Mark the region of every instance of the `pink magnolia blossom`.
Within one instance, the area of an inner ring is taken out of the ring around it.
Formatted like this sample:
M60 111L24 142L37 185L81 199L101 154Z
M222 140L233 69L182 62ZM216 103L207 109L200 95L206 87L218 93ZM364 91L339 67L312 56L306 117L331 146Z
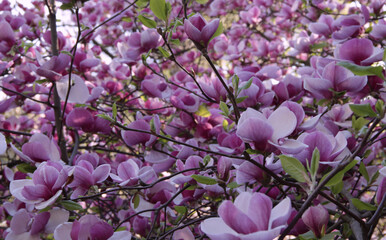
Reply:
M352 93L358 92L363 88L364 88L367 82L367 76L355 76L352 72L345 68L336 64L335 62L331 62L326 65L320 77L304 77L304 88L310 92L318 99L328 99L332 98L333 92L329 90L332 89L335 91L346 91Z
M51 161L60 161L60 153L57 145L53 138L51 139L45 135L40 133L35 133L30 139L28 143L25 143L22 147L22 151L18 150L15 146L11 144L12 149L14 150L16 154L20 156L23 160L34 163L36 162Z
M25 179L15 180L11 181L10 187L10 191L12 195L21 201L30 204L34 204L36 209L42 209L53 204L56 200L61 194L64 186L68 178L68 171L60 163L54 162L42 162L32 175L32 179Z
M284 106L281 106L274 111L268 118L261 113L249 107L245 112L243 112L238 122L236 134L245 142L253 143L256 149L262 150L268 148L267 144L269 143L282 150L294 152L298 152L305 148L305 145L295 140L285 139L288 136L293 132L298 124L297 116L288 108ZM286 118L285 122L281 121Z
M260 193L254 193L242 192L236 199L234 203L228 200L223 201L218 210L219 217L215 218L211 218L203 221L201 225L201 230L213 240L222 239L236 239L245 240L250 239L271 240L278 236L282 230L286 227L287 221L291 213L291 202L289 198L286 198L273 208L272 205L271 199L265 195Z
M67 186L74 189L73 194L72 192L71 198L73 199L81 195L86 194L89 188L94 185L101 183L106 180L110 173L111 167L109 164L103 164L99 166L94 165L86 160L80 160L75 167L73 174L74 180Z
M148 133L137 132L135 131L126 130L121 132L121 135L125 143L129 146L133 146L137 144L144 144L148 146L152 145L156 140L156 136L152 135ZM157 134L159 134L160 130L160 121L158 115L155 115L154 118L143 118L142 114L137 114L137 120L136 120L128 125L127 127L133 129L137 129L150 132L151 128L150 121L153 119L153 121L155 129L154 129Z
M69 219L69 212L63 209L54 208L49 211L42 212L36 215L29 213L24 209L20 209L19 211L15 213L12 219L10 224L10 228L7 230L5 240L13 240L22 239L37 240L41 239L39 234L43 233L52 234L57 226L65 222Z
M206 48L211 38L214 34L216 31L218 27L220 22L219 19L215 19L208 23L207 22L198 12L197 14L184 21L184 25L185 31L188 36L195 44L201 48Z
M313 206L307 209L302 216L302 219L305 225L307 225L314 233L317 238L321 238L325 233L329 219L329 214L327 210L321 205L317 205L319 206Z
M83 215L80 219L73 222L66 222L61 224L55 229L54 236L55 240L72 240L70 239L85 240L91 239L100 240L131 240L131 233L128 231L124 231L114 232L114 231L111 225L94 215Z

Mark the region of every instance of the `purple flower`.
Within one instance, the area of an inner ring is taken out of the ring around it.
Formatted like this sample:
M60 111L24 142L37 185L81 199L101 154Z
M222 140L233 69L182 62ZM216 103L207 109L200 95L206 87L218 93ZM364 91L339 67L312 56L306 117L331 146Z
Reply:
M22 147L22 152L18 150L15 146L11 144L11 147L20 158L26 161L34 163L36 162L53 161L60 161L60 154L56 142L45 135L40 133L35 133L30 139L28 143L25 143Z
M98 184L106 180L110 173L111 167L109 164L103 164L99 166L94 169L94 167L89 161L85 160L80 160L75 167L73 175L74 179L67 187L74 188L74 191L71 196L72 199L85 194L92 185Z
M128 131L123 131L122 130L121 135L125 143L129 146L133 146L137 144L143 144L147 146L149 146L153 144L156 140L156 136L152 135L148 133L145 133L133 131L126 130ZM151 128L150 123L149 124L150 120L149 118L144 118L141 114L137 114L137 120L129 124L127 127L131 129L136 129L150 132ZM155 115L154 120L155 133L159 134L160 130L160 121L158 115Z
M297 141L289 139L284 139L293 132L298 124L297 116L289 108L282 106L278 108L267 118L261 113L249 107L241 116L238 123L236 133L243 141L253 143L256 149L263 150L267 148L267 144L269 143L282 150L290 151L294 153L302 150L305 146ZM285 122L281 121L286 118Z
M318 99L328 99L332 98L333 92L329 90L332 89L339 92L342 91L352 92L353 93L358 92L363 89L367 82L367 76L355 76L352 72L347 69L336 64L336 62L331 62L325 66L320 77L304 77L304 88L310 92Z
M317 131L310 133L304 133L299 136L298 140L302 142L308 146L302 151L293 155L298 159L306 166L306 161L310 161L312 157L312 154L315 148L318 148L320 155L320 164L329 165L334 166L339 163L339 161L345 155L349 153L349 151L347 148L347 140L342 132L338 132L335 137L332 135L324 133L324 132ZM325 169L321 165L320 170Z
M0 53L6 55L11 48L15 42L15 39L14 32L11 26L7 21L3 20L1 21L0 22L0 27L1 31L0 40Z
M368 39L352 39L347 41L341 45L335 50L335 54L338 59L347 60L354 63L358 65L370 65L375 62L382 60L383 50L379 48L374 47L372 42Z
M317 205L319 206L313 206L307 209L302 216L302 219L305 225L309 227L314 233L315 235L318 239L322 237L325 233L329 219L329 214L327 210L321 205Z
M120 186L126 186L135 185L138 181L138 176L139 168L137 164L131 159L128 160L119 164L117 170L117 174L115 174L111 173L110 176L114 181L119 183Z
M34 204L36 209L42 209L50 205L52 205L61 194L68 177L68 172L60 163L54 162L42 162L32 175L32 179L27 179L15 180L11 182L10 187L10 191L12 195L21 201L25 203Z
M213 20L209 23L198 13L188 19L185 19L184 23L184 27L185 31L188 36L188 38L192 40L196 45L202 48L206 48L207 47L210 40L216 31L218 27L220 22L218 18Z
M64 71L65 69L69 64L71 60L71 57L66 54L64 54L60 53L59 56L54 56L40 67L36 70L36 73L41 76L45 77L52 81L57 81L63 76L60 73Z
M218 210L218 213L220 217L207 219L201 225L201 230L213 240L222 239L248 239L271 240L278 236L282 230L286 227L287 221L291 213L291 202L289 198L286 198L273 208L272 205L271 199L265 195L260 193L254 193L242 192L236 199L234 203L228 200L223 201Z
M73 222L66 222L60 225L55 229L54 236L55 240L66 240L70 239L85 240L91 239L96 240L131 240L131 233L128 231L124 231L114 232L112 226L100 219L94 215L83 215L80 219Z
M7 234L5 238L6 240L25 239L33 240L37 240L41 239L39 234L43 233L52 234L57 226L67 221L69 217L69 212L63 209L55 208L54 209L34 215L32 213L28 213L25 209L21 209L15 213L11 221L9 230L7 228Z

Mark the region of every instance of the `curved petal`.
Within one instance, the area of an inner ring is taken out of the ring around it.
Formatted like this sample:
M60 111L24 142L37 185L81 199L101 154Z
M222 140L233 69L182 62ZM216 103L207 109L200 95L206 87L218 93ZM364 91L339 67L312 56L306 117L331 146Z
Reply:
M232 240L237 240L241 239L237 236L240 235L232 229L220 218L211 218L204 220L201 224L201 230L213 240L225 240L223 239Z
M206 44L208 44L211 38L217 30L219 26L220 22L219 19L214 19L202 29L201 38L202 41Z
M68 98L68 102L71 103L77 103L82 104L86 102L89 97L90 96L89 91L83 79L80 77L76 75L72 74L71 76L72 80L72 85L69 91L68 83L69 77L68 75L62 77L57 83L58 94L62 101L66 101L67 92L70 91L69 95Z
M64 222L68 221L69 217L69 212L66 210L58 208L52 208L54 209L50 210L50 218L48 221L48 222L45 227L45 232L48 233L54 233L55 230L59 225L64 223Z
M272 127L274 131L272 136L271 139L275 142L276 142L281 138L287 137L289 135L294 131L297 125L297 119L294 113L291 111L286 107L280 107L274 111L268 118L268 122Z
M54 239L59 240L72 240L71 236L71 232L73 223L68 222L64 222L66 223L61 224L55 229L54 234Z
M272 136L274 131L275 131L271 125L265 121L258 118L249 118L245 120L244 120L242 124L239 124L237 128L236 135L242 139L243 141L250 142L260 143L268 141Z
M287 197L283 200L277 205L272 209L270 221L269 222L270 228L275 228L286 224L289 217L290 217L291 213L291 200L288 198L290 197Z
M258 229L254 222L249 218L247 214L244 213L239 209L230 201L226 200L220 206L218 210L219 215L226 224L238 233L247 234L258 231Z
M93 171L92 175L95 183L100 183L107 179L107 178L109 175L111 168L112 167L108 164L104 164L99 166Z
M256 231L263 231L268 230L270 220L271 216L272 204L271 199L264 194L260 193L254 193L250 201L248 215L253 221L256 225L258 230Z
M267 231L260 231L246 235L240 236L240 239L243 240L270 240L274 239L279 236L279 235L281 231L285 226L281 226Z
M190 21L186 19L184 22L184 27L185 31L189 38L195 42L199 43L201 39L201 33Z

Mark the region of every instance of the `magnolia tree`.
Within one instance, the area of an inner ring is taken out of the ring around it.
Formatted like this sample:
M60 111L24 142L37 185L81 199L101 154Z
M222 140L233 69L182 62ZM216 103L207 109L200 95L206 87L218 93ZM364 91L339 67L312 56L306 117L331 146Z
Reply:
M385 0L338 1L334 0L136 0L37 0L25 6L26 1L12 2L3 0L0 5L0 73L2 97L0 103L1 205L0 209L1 235L5 240L22 239L102 239L267 239L360 239L381 238L385 230L386 171L385 162L386 133L385 106L386 17Z

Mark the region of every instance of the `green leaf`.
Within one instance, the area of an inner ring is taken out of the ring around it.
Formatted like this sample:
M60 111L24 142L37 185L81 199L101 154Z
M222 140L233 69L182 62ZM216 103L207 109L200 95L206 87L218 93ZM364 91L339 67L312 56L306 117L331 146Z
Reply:
M356 165L357 161L358 160L353 160L352 162L347 165L344 169L339 172L327 182L326 186L330 187L335 185L342 181L345 173L350 170L350 169ZM321 181L322 181L328 176L330 172L323 177Z
M114 102L112 108L113 119L116 120L117 114L117 107L116 102Z
M378 99L375 105L375 108L376 110L380 115L383 114L384 110L385 112L384 106L384 102L380 99Z
M62 202L61 200L61 205L66 209L70 211L77 210L83 210L83 207L79 204L73 201L69 200L63 200Z
M209 0L196 0L197 3L202 4L206 4Z
M50 82L50 80L46 79L42 79L40 80L36 80L35 83L40 84L47 82Z
M182 215L185 215L186 211L187 213L187 208L184 206L174 206L174 208L176 211L178 213Z
M211 114L207 108L203 103L201 106L200 104L198 111L195 112L196 115L203 117L207 117L211 116Z
M248 96L244 96L240 97L236 99L236 103L238 104L242 102L248 98Z
M68 55L68 56L73 57L72 53L68 51L63 51L65 50L61 51L61 53Z
M352 111L357 115L363 117L368 117L366 116L373 117L377 117L377 115L371 107L370 104L350 104L349 106Z
M124 22L132 22L132 19L129 17L123 17L120 19Z
M331 186L331 190L333 194L339 194L343 189L344 184L342 180L341 182L340 182L335 185Z
M386 47L383 54L383 61L386 62Z
M206 155L203 159L204 166L208 166L207 165L210 161L211 160L211 156L210 155Z
M71 9L75 6L74 5L71 1L70 3L65 3L60 6L60 9L65 10Z
M379 77L384 80L383 70L382 66L360 66L352 63L346 62L340 62L337 64L348 69L356 75L361 76L371 76L375 75Z
M228 184L227 187L231 189L237 188L237 187L241 186L241 184L237 184L237 182L232 182Z
M133 199L134 209L135 209L139 206L140 198L139 194L136 194Z
M97 116L106 120L110 121L111 122L115 122L115 120L108 115L106 114L98 114L95 116Z
M31 165L27 163L23 163L19 164L16 166L19 171L23 173L33 173L36 169L36 167Z
M197 175L193 174L195 175L190 176L199 183L205 184L208 185L213 185L217 183L216 179L211 178L209 177L198 175Z
M354 130L359 131L370 121L362 117L360 117L357 119L356 120L355 116L352 116L352 125L354 129Z
M283 168L288 174L299 182L306 182L308 177L307 174L305 167L303 165L298 159L291 157L283 155L280 155L279 157Z
M141 23L147 27L152 28L156 28L157 25L155 21L146 17L142 15L140 15L139 14L138 19Z
M361 162L359 167L359 171L366 180L368 183L370 179L369 180L369 176L366 168L363 162Z
M247 89L250 87L253 81L252 77L251 79L249 79L245 85L240 88L240 90Z
M329 233L323 236L320 240L332 240L336 238L336 237L341 235L340 234L339 232L333 232Z
M153 12L156 17L162 20L167 20L166 9L166 5L165 0L150 0L150 8L152 12Z
M238 91L239 81L239 77L236 75L235 74L232 78L232 85L235 92L236 94Z
M225 102L220 101L220 106L219 104L220 108L224 114L225 116L229 116L229 109Z
M136 3L137 7L142 8L146 7L149 2L149 0L140 0L136 1Z
M322 49L330 45L326 42L321 42L319 43L318 43L310 45L310 50L315 50Z
M317 147L316 147L313 152L311 160L311 164L310 168L311 172L311 176L314 178L316 175L319 167L320 159L320 153Z
M179 44L180 46L180 40L178 39L172 39L169 41L173 44L178 46Z
M163 57L168 58L170 57L170 53L162 47L160 47L162 46L158 47L158 49L161 53Z
M210 39L209 42L216 37L222 34L224 30L224 28L222 22L220 22L218 27L216 31Z
M361 211L361 210L374 211L378 208L377 207L368 203L362 201L356 198L352 198L351 200L353 204L357 209Z

